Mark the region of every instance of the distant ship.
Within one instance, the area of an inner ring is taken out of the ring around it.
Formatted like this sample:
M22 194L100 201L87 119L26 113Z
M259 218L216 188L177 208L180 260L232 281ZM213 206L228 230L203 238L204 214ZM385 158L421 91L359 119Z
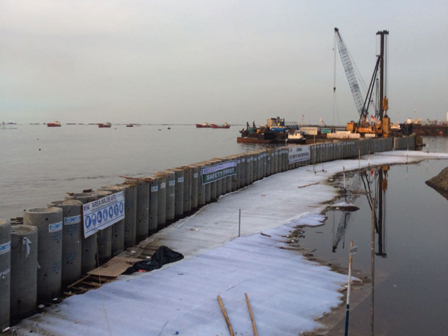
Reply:
M47 127L61 127L61 125L59 121L54 121L56 122L48 123L47 122Z
M111 128L112 124L110 122L106 122L104 123L99 123L98 126L100 128Z
M211 124L212 128L216 129L217 128L226 129L230 128L230 125L225 122L225 123L221 125Z
M208 123L203 122L205 123L201 124L196 124L196 128L212 128L212 125Z

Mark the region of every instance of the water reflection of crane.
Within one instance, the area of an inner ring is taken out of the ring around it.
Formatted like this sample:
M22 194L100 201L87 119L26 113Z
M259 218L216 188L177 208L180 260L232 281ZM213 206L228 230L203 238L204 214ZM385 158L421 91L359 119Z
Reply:
M351 221L353 217L352 215L353 211L343 211L337 228L336 233L333 233L333 239L332 252L335 253L340 242L344 238L345 238L345 234ZM356 204L359 199L360 201L359 195L354 193L354 191L358 191L360 189L361 181L361 174L356 174L354 178L353 182L348 190L352 191L350 192L351 203ZM345 248L345 240L343 242L343 248Z
M390 166L384 166L379 169L368 171L364 171L356 175L350 188L351 202L356 204L361 202L363 198L361 198L352 191L360 190L361 182L363 183L365 193L370 209L372 209L372 198L375 197L375 202L374 223L376 232L378 236L378 248L377 255L383 257L387 257L386 248L386 233L385 229L386 217L386 208L387 174ZM342 239L344 248L344 237L353 217L353 212L349 211L343 211L335 233L333 231L333 239L332 252L335 253Z
M387 174L388 174L389 166L382 166L381 168L373 172L372 176L368 175L367 172L362 172L361 177L366 191L366 195L371 211L373 202L372 199L374 196L375 200L374 222L375 230L378 236L378 250L375 254L382 257L387 257L386 248L386 232L385 228L386 220L386 193L388 185ZM372 193L372 184L374 188Z

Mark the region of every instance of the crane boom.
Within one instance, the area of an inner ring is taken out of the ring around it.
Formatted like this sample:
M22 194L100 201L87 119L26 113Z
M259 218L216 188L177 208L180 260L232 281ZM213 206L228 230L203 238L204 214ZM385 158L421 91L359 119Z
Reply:
M364 99L362 95L354 69L352 61L349 54L346 46L342 39L340 34L338 28L334 28L335 34L335 39L336 37L339 52L347 78L349 85L351 91L353 96L358 113L362 115L363 111Z

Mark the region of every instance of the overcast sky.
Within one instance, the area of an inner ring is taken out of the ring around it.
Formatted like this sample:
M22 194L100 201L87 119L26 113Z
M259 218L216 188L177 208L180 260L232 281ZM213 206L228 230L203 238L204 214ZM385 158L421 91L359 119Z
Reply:
M213 122L244 123L248 121L263 123L271 116L281 116L289 120L316 124L321 116L327 124L343 124L358 117L339 56L337 60L337 110L333 108L334 27L338 27L364 79L368 83L374 67L377 49L376 31L389 29L389 114L394 122L408 118L445 119L448 106L448 1L377 0L373 1L227 0L26 0L0 0L0 121L33 122L91 122L192 123Z

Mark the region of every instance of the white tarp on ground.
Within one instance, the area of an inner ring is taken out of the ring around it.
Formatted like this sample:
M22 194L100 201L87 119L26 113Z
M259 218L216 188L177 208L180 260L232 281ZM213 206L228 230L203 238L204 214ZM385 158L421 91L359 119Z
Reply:
M345 276L332 272L328 268L305 260L298 252L278 248L287 246L287 235L296 225L303 224L315 225L324 219L317 214L325 207L321 203L334 197L335 192L332 187L324 183L329 177L345 169L351 170L374 165L411 162L421 160L410 152L388 152L393 155L372 155L361 160L340 160L313 167L309 166L274 175L236 192L221 198L218 202L205 207L195 215L172 225L151 237L148 241L156 241L184 254L186 259L149 273L115 282L83 295L68 298L61 304L45 309L44 314L38 314L21 322L15 329L19 335L56 335L176 335L229 335L228 330L216 299L218 294L222 297L235 331L240 335L253 335L243 293L249 293L260 335L296 335L319 325L313 320L340 303L339 287L347 280ZM243 210L242 231L243 237L234 239L238 231L238 208ZM448 158L446 154L432 154L431 158ZM272 237L260 235L260 231Z

